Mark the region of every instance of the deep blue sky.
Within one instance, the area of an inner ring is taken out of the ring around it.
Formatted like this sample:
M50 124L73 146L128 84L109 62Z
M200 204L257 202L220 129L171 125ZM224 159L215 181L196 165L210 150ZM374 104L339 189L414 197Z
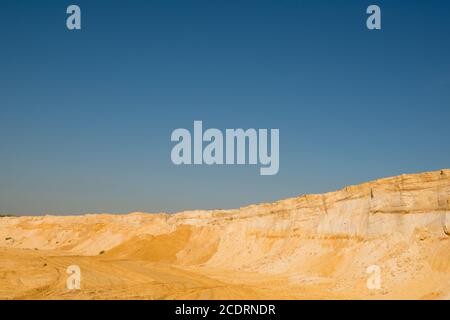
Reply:
M0 212L15 214L74 214L90 212L124 213L137 210L153 212L200 208L231 208L251 203L271 201L306 193L319 193L381 177L450 167L450 1L318 1L248 0L85 1L0 0ZM203 120L205 127L228 128L280 128L280 173L275 176L259 176L259 166L174 166L170 159L170 133L177 128L192 128L193 120ZM82 10L82 30L73 32L66 30L66 6L79 3ZM365 10L369 4L378 4L382 10L382 31L367 31Z

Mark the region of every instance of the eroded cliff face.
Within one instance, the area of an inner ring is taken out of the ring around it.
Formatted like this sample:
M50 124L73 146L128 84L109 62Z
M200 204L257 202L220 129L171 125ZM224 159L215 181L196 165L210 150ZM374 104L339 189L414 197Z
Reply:
M236 272L236 278L226 280L237 284L244 280L237 275L246 273L274 276L270 283L276 286L281 284L285 290L293 290L293 296L300 287L314 286L333 295L344 291L352 297L378 296L423 298L446 297L450 292L450 169L434 172L386 178L321 195L306 195L269 204L254 205L235 210L197 211L169 214L92 215L67 217L25 217L0 219L0 249L26 249L66 256L87 256L108 261L145 261L201 270L206 273L213 272L217 279L228 272ZM367 292L367 268L370 264L380 266L384 285L380 290Z

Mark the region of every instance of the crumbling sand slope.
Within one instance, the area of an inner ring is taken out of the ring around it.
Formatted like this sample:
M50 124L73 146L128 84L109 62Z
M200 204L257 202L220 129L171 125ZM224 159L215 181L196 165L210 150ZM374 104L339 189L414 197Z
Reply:
M321 195L306 195L269 204L254 205L236 210L194 211L175 214L92 215L59 217L50 216L36 217L0 218L0 298L18 299L251 299L384 299L389 298L420 299L450 299L450 169L441 171L387 178ZM66 289L67 267L74 264L81 267L81 290ZM379 265L381 284L379 289L367 289L367 280L371 275L366 272L370 265Z

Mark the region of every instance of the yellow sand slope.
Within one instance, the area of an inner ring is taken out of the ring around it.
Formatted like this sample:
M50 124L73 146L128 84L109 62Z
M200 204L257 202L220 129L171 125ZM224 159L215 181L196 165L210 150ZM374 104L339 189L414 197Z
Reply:
M412 299L450 299L450 169L441 171L382 179L322 195L308 195L268 204L254 205L235 210L195 211L172 214L88 215L84 216L0 218L0 299L274 299L345 299L349 298L378 299L397 298ZM67 267L71 265L78 265L81 270L81 290L67 290ZM373 275L366 272L370 265L379 266L381 287L368 289L366 280Z

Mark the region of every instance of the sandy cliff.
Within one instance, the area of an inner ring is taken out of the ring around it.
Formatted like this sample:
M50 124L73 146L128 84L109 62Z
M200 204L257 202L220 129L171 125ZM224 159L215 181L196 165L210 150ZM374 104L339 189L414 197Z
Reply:
M250 298L433 298L449 299L450 292L450 169L435 172L386 178L321 195L308 195L267 204L254 205L235 210L197 211L169 214L92 215L63 217L46 216L38 217L0 218L0 298L141 298L145 299ZM82 271L82 289L74 292L65 288L66 268L72 264L79 265ZM381 288L369 290L365 284L370 276L366 271L371 264L380 267Z

